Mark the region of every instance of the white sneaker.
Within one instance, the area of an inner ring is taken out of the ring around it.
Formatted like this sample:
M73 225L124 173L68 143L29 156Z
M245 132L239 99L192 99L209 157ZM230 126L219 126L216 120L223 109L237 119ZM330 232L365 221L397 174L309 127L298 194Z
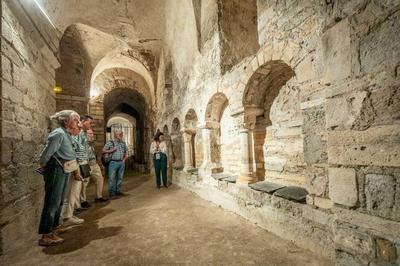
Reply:
M79 218L75 216L74 216L64 219L63 224L65 226L75 225L79 225L83 223L84 221L84 219Z

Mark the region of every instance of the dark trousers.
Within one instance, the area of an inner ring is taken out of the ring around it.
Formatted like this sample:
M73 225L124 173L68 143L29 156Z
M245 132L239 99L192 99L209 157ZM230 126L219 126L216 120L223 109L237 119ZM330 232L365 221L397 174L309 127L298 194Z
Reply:
M61 214L63 202L66 193L69 177L71 175L64 173L64 172L62 167L56 163L52 163L47 166L44 174L45 188L45 195L44 204L41 216L39 228L39 234L46 234L51 233L52 229L59 225L59 219Z
M166 188L167 184L167 157L165 154L161 153L160 152L161 158L158 160L154 158L153 160L155 169L156 179L157 188L161 186L161 178L160 173L162 176L162 180L163 184Z

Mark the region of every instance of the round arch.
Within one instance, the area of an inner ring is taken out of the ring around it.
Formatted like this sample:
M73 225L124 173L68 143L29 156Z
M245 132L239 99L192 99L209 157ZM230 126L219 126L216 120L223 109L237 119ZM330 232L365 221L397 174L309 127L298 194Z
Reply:
M250 130L252 137L251 136L252 142L248 144L251 149L248 160L249 160L248 164L251 169L248 170L249 173L254 173L252 178L256 180L261 180L265 179L266 171L265 167L267 155L264 152L264 146L266 142L266 128L272 125L271 112L271 108L281 91L281 89L295 74L291 67L282 60L271 60L260 66L251 76L246 85L243 95L243 100L245 127Z

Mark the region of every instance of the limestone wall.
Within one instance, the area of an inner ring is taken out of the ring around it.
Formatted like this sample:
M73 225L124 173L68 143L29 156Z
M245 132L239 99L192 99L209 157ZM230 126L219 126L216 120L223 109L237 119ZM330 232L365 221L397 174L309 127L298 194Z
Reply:
M54 55L58 43L56 33L32 1L1 1L1 127L1 140L0 215L0 254L4 253L22 246L37 236L37 227L41 210L43 197L43 177L34 173L34 169L38 166L35 162L47 136L48 120L50 115L54 113L56 104L52 89L54 85L55 76L54 69L58 66L58 62Z
M189 108L195 109L201 127L206 121L206 106L215 93L223 93L229 101L229 115L232 134L221 133L222 152L224 168L233 170L237 175L241 171L233 165L241 165L239 132L243 128L250 129L252 149L248 163L259 179L304 187L310 192L306 204L323 209L336 208L346 210L350 208L348 215L379 218L397 225L400 220L400 160L400 138L399 115L400 111L399 66L399 26L400 4L395 1L296 1L289 4L285 1L266 1L258 0L257 5L258 37L260 48L256 53L245 58L224 74L220 55L224 48L217 31L221 30L213 19L202 17L202 29L209 27L209 39L201 38L203 45L192 68L179 70L178 82L173 84L175 90L185 96L174 106L174 110L158 120L170 124L176 116L181 122ZM335 238L330 243L333 250L336 242L349 241L347 246L336 247L338 258L349 259L355 257L364 263L372 261L381 235L377 234L353 231L351 223L344 223L334 232ZM181 41L178 32L170 46L173 63L179 67L174 60L180 60L173 54L179 54L189 42ZM369 249L374 255L370 257L359 255L365 251L355 249L356 241L368 239ZM210 13L219 7L207 1ZM222 124L226 124L226 114L222 113ZM346 234L352 232L353 240L348 240ZM204 173L200 171L200 180L205 178ZM285 214L286 210L280 209L278 213ZM232 135L235 140L229 145Z

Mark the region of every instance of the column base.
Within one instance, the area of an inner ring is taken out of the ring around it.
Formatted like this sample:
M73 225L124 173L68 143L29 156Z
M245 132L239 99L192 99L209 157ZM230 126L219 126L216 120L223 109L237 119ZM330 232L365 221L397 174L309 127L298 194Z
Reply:
M255 177L254 178L253 173L241 173L239 176L238 180L237 181L238 184L249 184L254 183L258 181L257 177Z
M184 166L183 171L187 173L192 173L194 171L196 170L194 169L197 169L192 166Z

